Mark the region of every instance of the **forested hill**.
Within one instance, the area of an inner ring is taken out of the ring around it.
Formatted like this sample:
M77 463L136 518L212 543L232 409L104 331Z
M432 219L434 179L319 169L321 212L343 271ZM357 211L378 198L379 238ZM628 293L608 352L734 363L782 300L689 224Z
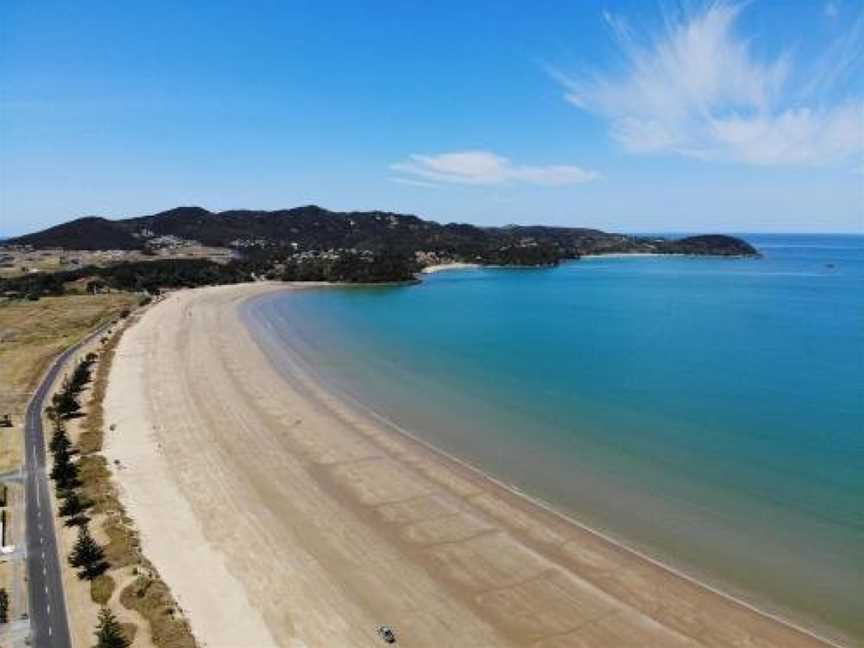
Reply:
M35 248L62 248L72 250L147 250L178 242L193 242L206 246L230 248L250 254L279 254L351 249L361 251L416 255L428 263L444 260L474 261L491 264L544 265L586 254L618 252L645 252L722 255L752 255L758 253L749 244L736 238L716 235L686 238L677 241L612 234L593 229L534 226L512 226L497 228L483 228L466 224L441 224L409 215L376 211L364 212L334 212L315 206L306 206L286 210L270 211L233 210L215 213L199 207L180 207L152 215L116 220L92 216L78 219L38 232L5 241L4 245L26 245Z

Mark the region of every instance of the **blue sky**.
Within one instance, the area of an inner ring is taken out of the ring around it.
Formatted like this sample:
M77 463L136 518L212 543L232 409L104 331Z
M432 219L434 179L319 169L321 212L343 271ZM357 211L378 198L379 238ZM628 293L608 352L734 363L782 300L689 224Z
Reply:
M0 234L18 234L88 214L127 217L194 203L216 211L238 207L272 209L313 203L334 209L380 209L413 213L435 220L497 225L515 222L594 226L619 231L864 231L864 13L857 3L754 0L746 4L625 2L204 2L29 2L9 0L0 7Z

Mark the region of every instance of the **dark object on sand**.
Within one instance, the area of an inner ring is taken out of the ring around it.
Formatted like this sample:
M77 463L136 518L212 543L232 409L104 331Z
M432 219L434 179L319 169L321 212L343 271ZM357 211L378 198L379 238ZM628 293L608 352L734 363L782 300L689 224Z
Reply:
M387 626L383 625L377 628L378 634L385 643L391 644L395 644L396 640L395 634L391 628Z

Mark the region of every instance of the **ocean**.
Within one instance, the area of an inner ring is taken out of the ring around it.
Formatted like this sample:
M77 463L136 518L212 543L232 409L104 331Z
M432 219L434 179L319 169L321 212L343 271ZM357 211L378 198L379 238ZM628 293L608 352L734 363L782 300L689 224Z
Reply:
M426 276L421 285L383 288L331 288L279 294L249 302L251 326L266 320L322 382L368 407L405 430L632 547L793 621L864 643L864 237L832 235L742 235L763 253L763 258L627 257L586 258L549 269L485 269L449 271Z

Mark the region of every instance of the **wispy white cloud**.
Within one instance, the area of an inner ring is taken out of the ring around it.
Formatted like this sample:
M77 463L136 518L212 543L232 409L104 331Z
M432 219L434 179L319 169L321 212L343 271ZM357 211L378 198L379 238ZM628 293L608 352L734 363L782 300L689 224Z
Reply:
M389 177L388 180L395 183L413 186L428 188L436 188L440 187L440 185L430 182L408 178L400 177Z
M715 1L698 12L668 19L663 30L655 34L639 34L621 17L603 14L625 59L624 73L577 77L554 73L566 90L566 100L580 108L608 119L611 136L629 152L643 154L672 153L704 159L727 159L753 164L811 164L846 158L864 150L864 99L842 92L842 86L860 70L864 56L864 13L850 27L804 74L796 70L790 53L784 51L771 58L757 58L751 47L751 40L740 35L736 27L743 6Z
M508 158L486 151L463 151L431 155L412 154L408 160L391 165L390 169L410 177L439 182L472 185L498 185L510 182L522 182L536 185L557 186L589 182L599 177L599 173L570 165L531 166L513 164Z

